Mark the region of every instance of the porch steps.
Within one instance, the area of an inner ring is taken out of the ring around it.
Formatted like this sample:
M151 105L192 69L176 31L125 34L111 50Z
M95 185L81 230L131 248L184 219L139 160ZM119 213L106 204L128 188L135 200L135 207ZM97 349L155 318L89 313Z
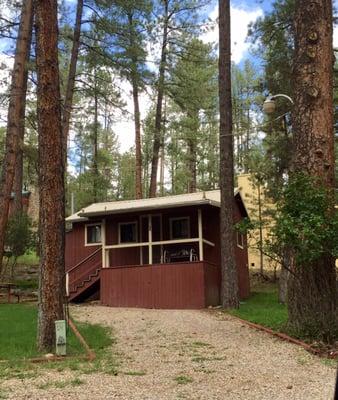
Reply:
M69 292L69 301L73 301L74 300L79 296L86 290L88 289L95 283L100 279L100 275L101 267L97 267L94 271L88 274L85 278L81 280L76 282L75 284L71 285Z

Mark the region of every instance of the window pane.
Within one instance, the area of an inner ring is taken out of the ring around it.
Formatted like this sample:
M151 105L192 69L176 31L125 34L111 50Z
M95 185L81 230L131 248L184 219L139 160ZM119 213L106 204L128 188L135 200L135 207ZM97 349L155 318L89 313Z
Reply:
M175 239L179 239L188 238L189 236L189 221L186 217L181 219L173 220L171 221L172 225L172 238Z
M101 225L89 225L91 226L87 226L87 243L101 243Z
M121 224L120 227L120 241L121 243L136 242L136 225L135 223L132 223L128 224Z

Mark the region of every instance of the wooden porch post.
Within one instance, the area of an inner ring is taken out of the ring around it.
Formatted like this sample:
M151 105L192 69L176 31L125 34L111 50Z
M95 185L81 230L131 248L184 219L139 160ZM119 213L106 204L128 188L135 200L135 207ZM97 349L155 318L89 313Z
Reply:
M199 257L200 261L202 261L204 260L203 251L203 238L202 219L202 210L200 209L198 209L198 229L199 247Z
M65 281L66 289L66 296L69 297L69 275L70 274L66 273Z
M106 268L107 264L106 261L106 223L105 219L102 219L101 237L102 243L102 268Z
M149 240L148 251L149 252L148 254L149 262L150 266L153 262L152 251L152 216L150 215L148 215L148 242Z

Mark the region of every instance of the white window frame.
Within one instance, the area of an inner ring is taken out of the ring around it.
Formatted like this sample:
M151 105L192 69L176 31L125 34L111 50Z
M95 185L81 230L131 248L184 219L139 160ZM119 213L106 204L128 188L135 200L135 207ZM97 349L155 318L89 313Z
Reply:
M135 221L123 222L119 222L118 225L118 244L136 243L138 243L138 222L136 219ZM129 242L121 242L121 226L126 225L130 225L133 224L136 226L135 233L136 231L136 236L135 241Z
M240 249L244 249L244 234L241 233L237 231L236 233L236 237L237 247L242 248ZM241 239L241 243L239 242L239 238L240 236L242 240Z
M170 239L173 240L184 239L186 238L173 238L173 232L172 225L174 221L182 220L184 219L188 221L188 235L186 239L187 239L191 238L191 231L190 220L190 216L181 216L183 217L179 217L169 218L170 234Z
M102 237L103 227L102 223L92 223L88 224L85 224L85 246L95 246L102 245ZM88 243L87 227L89 227L90 226L100 226L101 236L101 241L99 242L92 243Z

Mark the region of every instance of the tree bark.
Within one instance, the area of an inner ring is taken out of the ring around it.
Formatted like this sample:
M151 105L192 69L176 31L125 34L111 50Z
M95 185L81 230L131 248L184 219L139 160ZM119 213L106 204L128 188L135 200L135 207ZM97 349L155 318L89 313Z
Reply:
M98 178L99 174L98 167L98 130L99 126L98 115L98 97L96 84L97 80L96 73L95 71L95 82L94 105L94 115L93 138L93 163L92 161L93 169L93 202L98 202Z
M137 57L133 56L132 55L131 75L132 91L133 95L134 113L135 137L135 195L136 199L140 199L143 197L142 190L142 166L141 133L140 111L139 102L139 80L137 68ZM128 13L128 18L129 28L130 46L132 50L135 46L135 43L133 27L133 17L132 13Z
M151 167L151 172L149 192L149 197L156 197L157 187L157 174L158 168L159 154L161 143L162 114L162 109L164 93L165 71L167 60L168 29L169 20L168 9L169 0L164 0L164 19L163 34L160 65L159 70L159 76L157 85L157 89L158 93L157 100L155 120L155 127L153 145L153 151Z
M195 138L191 138L187 140L188 148L188 167L189 173L188 192L192 193L196 192L197 188L197 155L196 140Z
M139 91L136 79L133 79L133 84L132 82L133 90L134 113L135 135L135 191L136 199L142 199L143 195L142 194L142 162L141 139L141 124L140 119L139 96Z
M333 120L333 66L334 60L332 44L332 0L309 1L305 0L296 0L295 31L294 80L294 94L295 105L293 115L294 147L294 155L292 165L293 172L306 174L317 178L320 184L328 188L329 201L331 205L327 211L328 215L334 215L334 143ZM294 274L290 274L288 292L289 325L293 330L305 332L320 333L325 340L329 340L333 333L336 316L336 275L333 257L329 254L323 254L315 261L304 265L294 262L292 266Z
M26 100L28 81L28 66L30 55L31 42L32 38L33 15L30 22L30 29L29 27L30 34L27 45L28 49L25 68L25 73L23 83L22 92L20 100L21 108L21 113L19 129L19 142L16 160L14 181L13 185L14 199L14 213L16 214L21 213L23 209L22 204L23 177L23 162L24 156L23 152L25 129L25 122Z
M63 279L64 273L64 246L65 210L63 141L61 119L61 105L59 81L57 4L57 0L35 0L36 22L37 101L39 157L40 233L40 269L38 319L38 347L40 351L52 351L55 347L55 320L63 319L64 283Z
M263 245L263 228L262 223L263 225L262 216L262 209L261 190L261 185L259 181L258 183L257 189L258 195L258 209L259 229L259 243L260 263L260 274L263 278L264 272L264 264Z
M2 267L5 234L8 218L9 207L15 172L15 164L18 151L20 135L20 127L22 124L22 110L23 108L22 101L25 101L24 94L26 63L29 56L33 11L33 0L28 0L23 3L17 42L12 76L9 105L8 111L5 150L5 154L2 166L0 181L0 271Z
M81 28L83 8L83 0L78 0L77 5L76 17L74 31L71 55L66 92L63 108L62 119L63 145L63 151L65 162L65 167L67 164L67 147L70 123L70 119L72 110L73 97L75 85L76 70L79 51Z
M238 308L239 304L238 276L235 259L234 242L234 224L233 215L234 193L233 139L232 130L232 111L231 88L231 49L230 26L230 0L219 0L219 91L220 113L220 183L221 199L220 222L221 258L222 281L221 288L221 301L224 308Z

